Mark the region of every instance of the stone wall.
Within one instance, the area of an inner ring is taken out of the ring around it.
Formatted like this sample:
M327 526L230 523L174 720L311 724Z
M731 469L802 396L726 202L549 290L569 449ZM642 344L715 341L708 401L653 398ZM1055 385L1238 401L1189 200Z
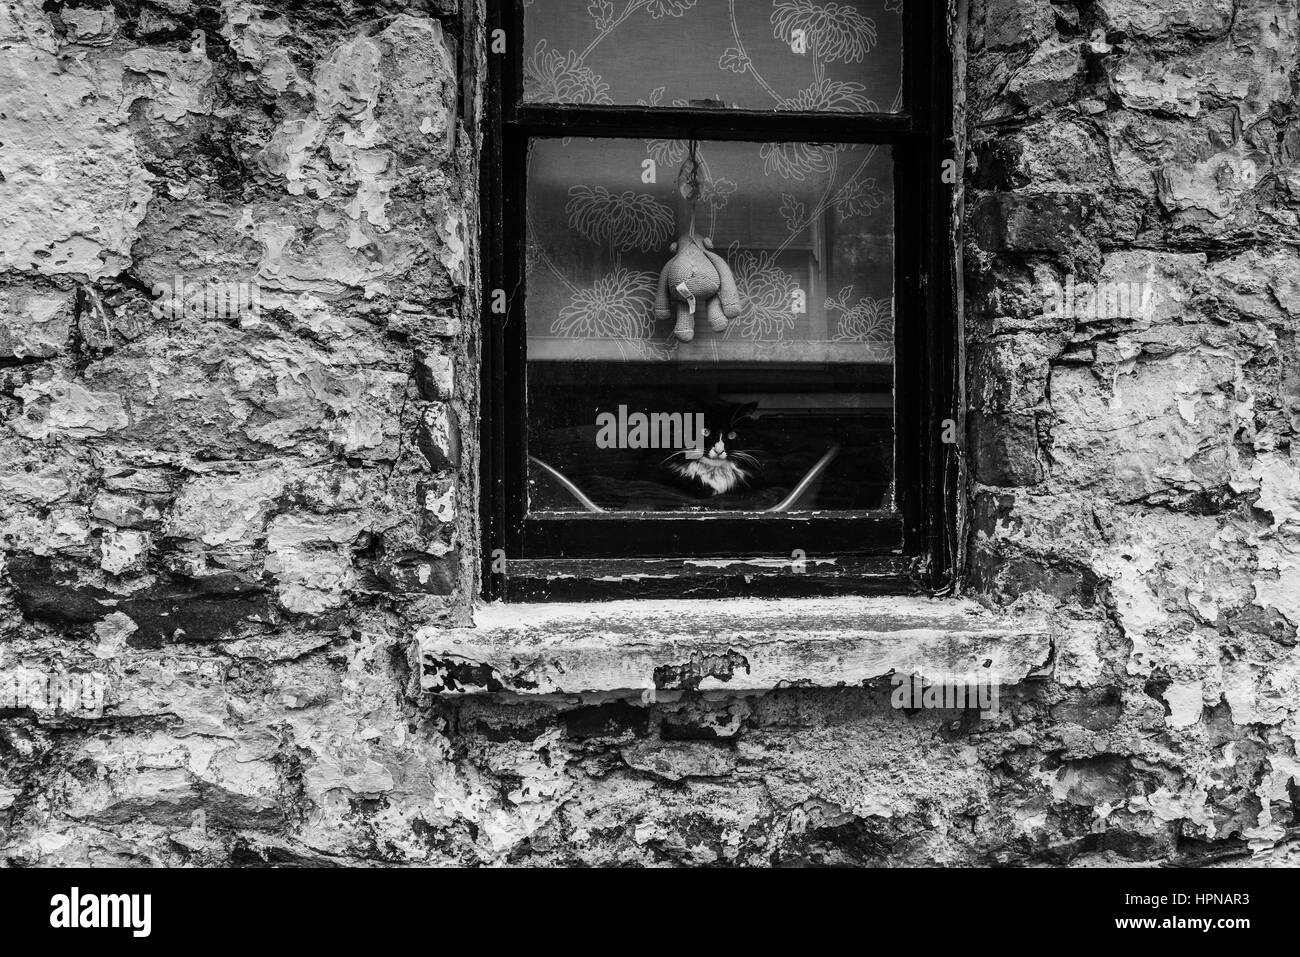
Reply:
M1069 820L1143 855L1187 847L1271 846L1296 833L1300 683L1295 631L1300 623L1300 247L1300 43L1295 2L1241 0L1104 0L1077 4L992 0L972 6L970 22L966 298L972 471L971 586L997 602L1041 604L1061 619L1052 688L1023 745L1006 756L1024 784L1040 781L1047 833ZM1044 298L1073 287L1073 308L1043 308ZM1081 284L1112 295L1091 298Z
M94 677L106 691L102 714L0 710L0 859L10 863L527 863L1058 862L1283 859L1296 826L1300 595L1300 352L1298 33L1295 0L976 0L962 13L968 62L965 258L971 472L970 590L992 605L1043 610L1054 623L1050 675L1007 691L999 718L891 709L888 686L558 701L442 700L419 694L412 637L419 627L467 623L476 565L477 119L481 17L451 0L83 0L17 0L0 8L0 669ZM1044 314L1045 290L1099 282L1148 284L1138 315ZM221 316L166 307L177 280L218 290L257 284L260 308Z

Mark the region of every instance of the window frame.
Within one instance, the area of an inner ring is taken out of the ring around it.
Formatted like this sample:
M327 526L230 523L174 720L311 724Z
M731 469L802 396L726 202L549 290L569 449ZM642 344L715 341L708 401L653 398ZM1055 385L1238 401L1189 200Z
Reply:
M956 571L958 443L943 443L944 419L959 423L952 188L942 181L943 162L952 155L952 60L946 25L927 0L908 0L904 7L904 110L889 114L807 113L721 109L527 104L523 102L524 12L521 0L487 0L487 45L481 156L482 326L480 417L482 580L484 598L520 601L741 594L762 596L939 591L952 587ZM649 513L527 515L525 257L526 164L529 139L558 136L876 143L890 146L894 170L895 275L894 402L894 483L897 508L837 514L796 513L780 519L757 513L662 517ZM492 289L506 290L506 314L492 313ZM505 31L506 53L490 53L495 30ZM635 554L619 546L635 540Z

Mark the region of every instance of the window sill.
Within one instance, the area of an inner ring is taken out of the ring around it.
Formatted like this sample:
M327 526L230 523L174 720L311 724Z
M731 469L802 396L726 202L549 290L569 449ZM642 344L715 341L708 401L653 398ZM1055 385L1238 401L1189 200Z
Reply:
M1041 615L998 615L972 601L899 597L838 597L817 599L752 599L628 601L593 603L488 604L476 609L476 627L453 629L430 627L418 631L422 690L435 694L477 694L558 695L695 690L758 692L780 687L854 687L895 673L919 675L930 681L967 682L979 670L1006 686L1040 674L1050 657L1051 645L1046 621Z

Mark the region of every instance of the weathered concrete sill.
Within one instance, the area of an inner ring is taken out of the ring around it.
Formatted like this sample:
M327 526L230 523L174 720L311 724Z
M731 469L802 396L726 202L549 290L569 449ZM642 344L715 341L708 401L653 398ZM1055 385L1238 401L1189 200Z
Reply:
M1040 616L1000 616L971 601L894 597L841 597L822 599L658 601L620 601L604 603L485 605L476 610L476 628L428 628L418 631L423 690L440 694L502 693L528 695L697 689L747 692L794 686L823 687L854 686L895 673L919 675L931 681L1018 683L1044 667L1051 653L1047 624Z

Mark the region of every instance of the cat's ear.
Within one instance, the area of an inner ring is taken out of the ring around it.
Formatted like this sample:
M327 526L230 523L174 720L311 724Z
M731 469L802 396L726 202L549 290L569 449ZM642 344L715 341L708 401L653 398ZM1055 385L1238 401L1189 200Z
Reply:
M712 250L714 247L711 238L706 237L702 239L703 246L707 249Z
M676 253L678 249L678 243L675 241L670 244L669 249L670 253Z
M734 425L747 420L752 419L758 407L758 401L752 401L737 408L730 423Z

